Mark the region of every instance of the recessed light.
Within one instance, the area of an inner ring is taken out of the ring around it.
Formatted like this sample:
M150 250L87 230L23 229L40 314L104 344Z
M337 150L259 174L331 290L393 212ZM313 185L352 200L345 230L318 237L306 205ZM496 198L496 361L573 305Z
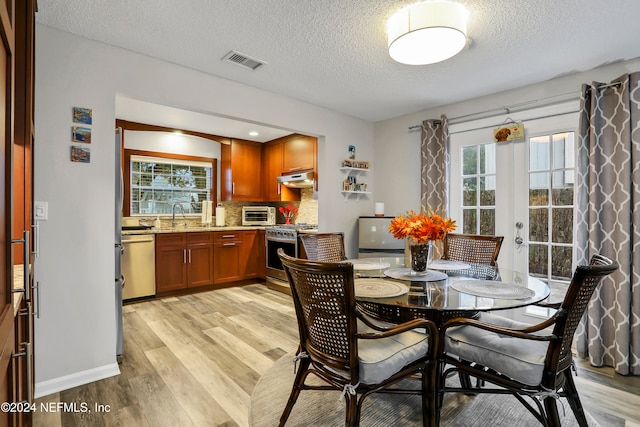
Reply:
M253 131L249 132L249 135L252 136L258 136L259 134L259 133L255 131Z

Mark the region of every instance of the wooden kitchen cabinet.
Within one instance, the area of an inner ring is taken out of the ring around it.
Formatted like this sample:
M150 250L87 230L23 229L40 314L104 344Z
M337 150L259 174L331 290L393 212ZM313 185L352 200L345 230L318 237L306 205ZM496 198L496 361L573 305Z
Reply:
M299 172L305 170L316 170L316 144L317 138L308 136L295 134L282 138L283 146L283 174Z
M211 285L214 283L214 254L213 233L209 232L191 232L187 233L187 247L186 245L187 254L186 258L187 262L187 288Z
M230 201L263 201L261 178L262 178L262 144L250 141L232 139L230 144L221 144L221 200Z
M230 231L228 232L214 232L214 245L215 249L214 266L214 283L218 284L242 280L241 256L242 252L242 231Z
M214 284L213 275L214 246L211 232L190 232L188 233L175 233L157 234L155 239L156 261L156 294L160 294L183 289L210 285Z
M241 273L243 279L260 278L264 278L266 274L265 244L264 235L264 230L251 230L242 232L242 244L240 253L241 265Z
M242 230L244 231L222 232L214 232L215 257L214 266L214 280L215 284L225 283L242 280L265 277L266 262L265 257L265 243L264 230Z
M263 197L265 201L299 201L301 197L299 189L291 189L284 186L277 182L277 178L283 174L283 151L284 145L282 140L275 140L265 144L263 154Z

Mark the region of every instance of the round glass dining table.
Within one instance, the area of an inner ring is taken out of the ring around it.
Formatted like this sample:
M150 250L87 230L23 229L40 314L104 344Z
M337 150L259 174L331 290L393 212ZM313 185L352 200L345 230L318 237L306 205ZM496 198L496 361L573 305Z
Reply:
M420 275L413 274L405 265L404 256L395 258L368 258L346 261L353 263L354 267L356 301L359 307L370 316L387 322L400 323L417 318L433 320L438 326L450 318L459 317L476 318L481 311L512 309L537 303L548 297L550 292L549 286L539 279L520 272L486 265L468 264L452 261L433 261L426 274Z

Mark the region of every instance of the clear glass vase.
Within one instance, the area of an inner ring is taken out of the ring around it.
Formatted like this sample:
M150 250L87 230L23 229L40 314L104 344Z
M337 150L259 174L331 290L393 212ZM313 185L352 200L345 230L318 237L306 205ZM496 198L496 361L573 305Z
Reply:
M410 268L412 274L421 275L426 275L428 271L428 267L433 259L433 245L431 240L426 243L417 243L410 239L409 243L410 259Z

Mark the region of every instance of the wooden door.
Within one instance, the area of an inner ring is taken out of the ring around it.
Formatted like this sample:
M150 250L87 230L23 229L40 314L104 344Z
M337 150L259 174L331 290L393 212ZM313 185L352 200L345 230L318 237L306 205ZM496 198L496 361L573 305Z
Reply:
M173 291L186 288L187 284L187 262L186 239L185 233L172 233L168 234L156 234L155 259L156 293L159 294L165 292Z
M265 269L265 264L264 257L261 257L261 253L260 249L262 249L262 253L264 253L264 240L262 241L262 245L260 245L259 240L258 230L242 231L242 244L240 256L242 268L242 279L248 279L260 277L261 269Z
M283 166L282 162L283 158L282 150L283 146L282 142L266 143L264 147L263 166L263 179L264 197L265 201L280 201L282 185L277 182L277 177L281 175Z
M214 260L213 232L198 232L196 233L187 233L187 287L194 287L211 285L215 282L213 274L214 268L213 264Z
M231 169L232 181L231 186L232 196L232 200L262 201L261 169L262 149L260 144L255 142L239 140L232 140L231 145Z

